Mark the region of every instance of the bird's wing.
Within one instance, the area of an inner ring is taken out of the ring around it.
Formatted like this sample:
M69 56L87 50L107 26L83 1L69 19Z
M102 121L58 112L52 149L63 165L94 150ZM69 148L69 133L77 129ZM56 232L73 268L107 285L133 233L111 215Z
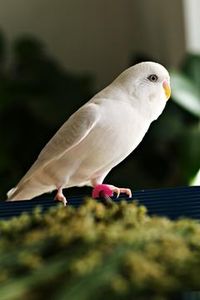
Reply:
M83 106L70 117L63 125L46 145L40 153L36 161L25 175L20 182L21 183L29 179L35 172L44 167L52 161L56 159L59 159L62 155L76 146L86 137L96 124L100 117L100 113L98 108L98 104L90 103Z

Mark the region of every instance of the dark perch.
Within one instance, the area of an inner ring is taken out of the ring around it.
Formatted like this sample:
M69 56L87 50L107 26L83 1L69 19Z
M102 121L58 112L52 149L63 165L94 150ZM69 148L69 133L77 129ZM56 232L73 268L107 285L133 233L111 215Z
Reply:
M150 215L166 216L172 219L176 219L182 217L184 217L196 219L200 219L200 186L196 186L192 187L178 187L174 188L152 189L142 190L133 192L133 196L131 199L122 196L117 199L113 199L116 203L124 199L129 202L133 200L137 200L138 204L146 206ZM54 201L52 196L41 196L32 200L24 201L8 202L0 201L0 219L6 219L11 217L20 215L21 213L26 212L31 213L36 206L40 206L42 209L44 211L53 206L56 206L58 203ZM68 205L78 206L82 204L83 200L86 195L74 196L70 198L68 196ZM102 201L101 199L93 201Z

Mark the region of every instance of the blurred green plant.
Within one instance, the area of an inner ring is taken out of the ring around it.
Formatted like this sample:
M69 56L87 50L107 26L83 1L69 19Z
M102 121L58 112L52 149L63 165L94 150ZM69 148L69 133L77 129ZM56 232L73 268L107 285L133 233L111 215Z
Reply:
M89 198L85 203L77 209L69 206L64 209L63 206L54 208L42 215L37 207L31 216L26 214L9 220L0 222L0 300L26 299L37 300L47 298L59 300L69 299L73 300L108 299L135 299L139 300L148 299L179 299L178 297L172 298L175 293L183 293L184 291L200 289L200 244L199 240L200 230L200 225L198 221L184 219L176 221L171 221L165 218L149 217L146 213L145 207L138 207L133 203L122 202L108 207Z
M178 154L178 159L182 166L182 172L187 180L189 182L194 183L200 185L200 182L198 178L198 174L200 169L200 55L188 54L184 63L182 67L181 71L172 71L170 75L171 75L172 90L172 97L175 102L185 110L189 112L197 120L186 125L181 135L180 140L180 150ZM194 179L196 174L196 180Z

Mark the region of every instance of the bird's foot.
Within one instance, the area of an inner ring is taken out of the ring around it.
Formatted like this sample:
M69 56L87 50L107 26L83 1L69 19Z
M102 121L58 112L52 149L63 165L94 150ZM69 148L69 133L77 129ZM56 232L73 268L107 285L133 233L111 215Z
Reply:
M132 193L130 189L128 188L119 188L112 185L102 184L100 184L95 186L92 192L92 197L95 198L99 198L104 197L102 198L108 197L112 197L114 194L115 192L117 199L121 193L123 193L127 194L129 198L132 197Z
M58 188L57 194L56 195L54 199L54 200L58 201L63 202L63 205L66 206L67 202L66 197L63 195L62 188Z

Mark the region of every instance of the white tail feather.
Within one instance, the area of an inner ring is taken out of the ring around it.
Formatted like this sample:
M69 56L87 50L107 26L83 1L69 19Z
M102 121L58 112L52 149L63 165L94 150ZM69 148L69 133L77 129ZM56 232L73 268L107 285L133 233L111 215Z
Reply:
M7 192L7 197L8 199L12 197L12 195L16 192L17 188L18 187L15 187L11 189Z
M53 186L44 185L35 181L27 181L20 184L8 191L7 196L8 196L7 200L9 201L22 200L28 200L40 195L51 191L55 189L55 187Z

